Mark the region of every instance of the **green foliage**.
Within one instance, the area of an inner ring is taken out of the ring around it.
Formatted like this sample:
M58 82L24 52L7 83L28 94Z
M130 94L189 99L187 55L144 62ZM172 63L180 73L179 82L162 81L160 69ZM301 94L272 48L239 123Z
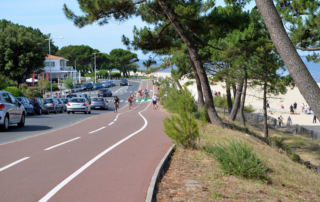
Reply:
M1 90L7 87L8 85L7 81L7 77L6 77L2 75L0 75L0 90Z
M291 157L292 160L296 162L299 162L301 159L299 155L297 154L293 154Z
M8 87L2 90L5 91L6 91L12 94L13 96L18 97L24 96L25 95L21 92L22 91L15 87Z
M22 91L25 97L31 98L36 97L42 97L42 93L38 90L36 88L30 87L26 89L27 90Z
M215 106L224 108L228 108L228 106L227 99L223 97L213 97L213 99ZM250 113L254 112L255 111L252 105L247 105L249 106L244 106L244 111ZM232 97L232 103L234 103L234 99Z
M267 165L259 159L253 151L253 148L244 143L240 142L233 141L229 141L223 144L218 143L213 146L207 146L205 149L208 154L217 160L221 165L220 167L223 172L227 174L243 177L249 179L259 179L263 180L268 179L267 173L268 169Z
M73 78L69 77L68 77L64 79L64 85L66 89L73 89L74 87L74 83L72 82L74 82Z
M112 72L111 75L111 77L121 77L121 74L118 72Z
M139 61L137 56L138 55L127 50L121 49L113 49L110 53L110 59L117 68L119 71L124 73L124 76L128 77L128 71L132 70L136 72L137 70L137 65L132 63Z
M57 84L52 84L52 91L59 91L60 90ZM45 89L48 91L50 91L50 85L47 85L49 86Z
M194 101L194 97L192 96L191 92L186 89L184 89L181 91L180 91L175 88L168 88L170 87L163 89L164 90L167 92L167 95L165 99L164 106L168 111L175 113L179 112L182 106L186 105L187 108L185 109L188 110L190 113L195 112L197 111L196 106Z

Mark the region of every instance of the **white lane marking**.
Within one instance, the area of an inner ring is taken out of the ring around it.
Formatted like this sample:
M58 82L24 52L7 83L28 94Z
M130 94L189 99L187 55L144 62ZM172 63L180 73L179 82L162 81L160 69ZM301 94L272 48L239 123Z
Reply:
M148 124L148 122L146 119L142 114L140 113L144 111L150 106L151 102L150 102L147 107L143 110L139 112L139 114L143 119L145 123L144 124L140 129L121 140L110 147L92 159L76 171L67 178L60 183L55 187L48 193L42 198L38 201L41 202L45 202L49 200L52 197L61 189L68 183L80 174L86 169L98 160L103 156L121 144L140 132L145 129Z
M0 172L9 168L21 162L30 158L31 157L27 157L23 158L8 165L1 168L0 167Z
M123 100L120 100L120 102L123 102Z
M116 119L114 119L114 122L118 120Z
M115 122L111 122L110 124L107 125L111 125Z
M106 127L102 127L98 129L90 132L88 133L91 134L101 130L105 128Z
M53 146L46 149L43 150L50 150L54 148L65 144L78 139L81 137L76 137L76 138L63 142L59 144Z

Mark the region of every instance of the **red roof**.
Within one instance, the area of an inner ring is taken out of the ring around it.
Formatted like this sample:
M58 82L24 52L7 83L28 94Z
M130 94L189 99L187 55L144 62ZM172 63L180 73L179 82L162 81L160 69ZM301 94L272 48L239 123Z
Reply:
M61 57L60 57L52 55L51 54L51 59L66 59ZM47 54L46 59L49 59L49 55L48 56Z

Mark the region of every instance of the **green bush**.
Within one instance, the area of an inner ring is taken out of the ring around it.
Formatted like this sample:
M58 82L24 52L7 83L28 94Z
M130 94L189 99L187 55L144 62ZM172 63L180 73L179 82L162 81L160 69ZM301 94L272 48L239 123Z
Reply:
M68 77L64 79L64 85L66 89L73 89L74 87L74 83L72 82L74 82L73 78L69 77Z
M14 96L17 97L23 96L25 95L21 92L22 91L15 87L5 87L7 88L3 89L3 91L6 91L10 93Z
M224 144L219 143L212 146L207 146L205 149L208 154L217 160L221 164L221 168L224 173L237 176L243 177L249 179L263 179L261 180L268 179L267 173L268 169L265 163L260 160L253 151L253 148L241 142L232 141L228 141L228 143Z
M300 157L298 154L293 154L291 158L293 161L298 162L299 162L301 158Z
M228 108L227 98L223 97L213 97L213 101L215 106L221 107L224 108ZM244 111L250 113L254 112L255 111L252 105L248 105L250 106L244 106ZM234 99L232 97L232 104L234 103Z
M52 84L52 91L59 91L60 90L57 84ZM49 84L46 90L49 91L50 91L50 86Z
M252 105L251 104L248 106L244 106L244 111L246 112L251 113L255 111Z
M197 110L194 98L191 93L191 92L186 89L184 89L181 91L180 91L175 88L172 88L168 87L164 89L162 90L164 90L166 94L166 98L163 106L169 111L174 113L178 113L182 106L185 106L187 111L191 113L196 112ZM159 95L161 96L165 96L165 95Z
M37 89L32 87L29 88L25 90L27 91L23 91L24 95L29 98L39 97L42 98L43 96L41 92Z
M118 72L111 72L111 75L109 76L114 77L121 77L121 74Z

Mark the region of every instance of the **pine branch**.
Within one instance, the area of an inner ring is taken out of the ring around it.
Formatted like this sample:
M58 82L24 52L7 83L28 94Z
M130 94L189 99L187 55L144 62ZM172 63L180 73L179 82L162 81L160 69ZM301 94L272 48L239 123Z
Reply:
M320 47L312 48L305 48L297 46L295 46L295 48L300 50L307 51L319 51L320 49Z
M158 40L159 40L162 35L162 34L167 27L171 24L171 21L167 22L169 23L166 23L159 33L157 40L155 42L155 51L156 49Z

